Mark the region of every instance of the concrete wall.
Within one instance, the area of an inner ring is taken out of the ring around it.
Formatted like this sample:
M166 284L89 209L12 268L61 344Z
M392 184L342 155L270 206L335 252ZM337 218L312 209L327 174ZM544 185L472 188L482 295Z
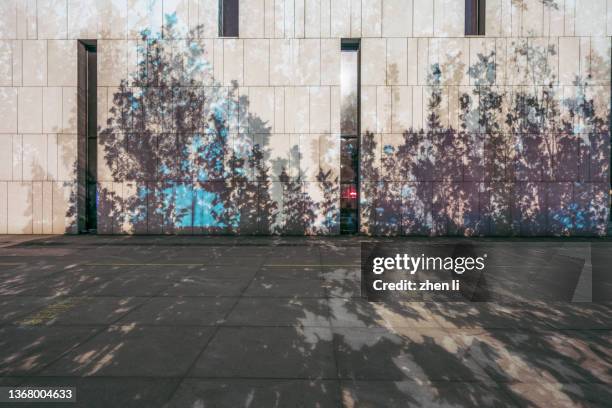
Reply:
M76 133L76 39L98 39L99 227L100 233L261 233L332 234L338 232L340 99L340 38L362 38L361 130L362 140L361 230L370 234L481 235L599 235L605 232L609 207L610 36L612 32L612 0L487 0L487 36L464 38L464 0L240 0L240 39L217 38L217 0L2 0L0 12L0 233L59 233L75 231Z

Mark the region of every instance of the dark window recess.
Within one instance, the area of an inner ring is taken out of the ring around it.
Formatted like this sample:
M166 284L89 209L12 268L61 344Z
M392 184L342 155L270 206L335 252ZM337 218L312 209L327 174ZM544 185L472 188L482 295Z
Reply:
M219 0L219 37L239 37L239 0Z
M360 67L359 40L345 39L342 41L341 56L341 161L340 182L341 186L340 209L340 233L345 234L358 233L359 219L359 143L360 125L359 121L360 103L359 87Z
M78 44L78 166L78 194L77 207L79 232L94 232L97 228L97 87L97 57L96 50L97 44L95 40L80 40Z
M485 35L485 26L486 4L486 0L466 0L465 29L465 35L478 35L482 36Z

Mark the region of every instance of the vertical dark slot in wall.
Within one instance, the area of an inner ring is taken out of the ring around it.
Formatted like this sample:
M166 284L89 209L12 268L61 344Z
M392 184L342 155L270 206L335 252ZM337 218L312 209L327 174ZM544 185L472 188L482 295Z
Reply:
M466 0L465 5L465 35L485 35L486 11L486 0Z
M97 227L97 91L97 58L96 49L97 45L95 40L79 40L78 45L78 167L77 171L78 185L77 204L79 232L94 232Z
M219 37L239 37L239 0L219 0Z
M340 214L340 232L345 235L359 232L359 191L360 123L360 41L353 39L343 39L341 45L341 153L341 160L340 183L341 191Z

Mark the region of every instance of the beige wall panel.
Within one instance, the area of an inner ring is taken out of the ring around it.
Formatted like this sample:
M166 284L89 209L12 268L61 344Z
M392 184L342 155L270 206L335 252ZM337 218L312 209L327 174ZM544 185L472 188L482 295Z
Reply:
M0 40L0 87L8 86L9 87L13 85L13 45L14 41L10 40Z
M66 39L68 31L67 28L68 21L67 6L67 0L37 0L37 23L38 39Z
M43 234L43 182L39 181L32 182L32 228L33 226L32 234Z
M488 0L486 4L485 18L486 24L486 35L492 37L497 37L502 36L503 30L502 22L503 8L503 4L505 0ZM465 5L463 2L458 2L464 9ZM437 21L437 14L436 19Z
M382 32L382 0L362 0L361 10L362 16L362 37L380 37Z
M57 134L58 166L58 175L57 177L59 181L76 181L77 151L77 135L67 134Z
M17 38L17 3L20 2L20 3L24 0L4 0L0 2L0 39L13 39Z
M68 32L67 34L69 39L93 39L97 38L98 8L98 4L102 5L108 1L90 0L67 0L67 8L68 18L67 26Z
M401 133L408 130L412 127L412 88L407 86L396 86L392 88L392 116L391 123L392 121L391 131L394 133Z
M430 0L414 0L413 32L414 37L429 37L433 36L434 26L434 1Z
M202 28L202 36L205 38L216 38L218 35L218 17L219 9L218 11L219 1L217 0L195 0L198 7L198 23ZM190 9L190 18L192 13Z
M265 11L265 5L264 0L240 0L239 25L240 38L264 38Z
M19 112L18 117L18 129L20 133L42 133L42 88L38 87L28 87L26 88L19 88L19 99L18 108Z
M321 39L321 85L340 85L340 68L341 46L339 39Z
M316 181L317 174L319 173L319 135L315 134L302 134L300 137L299 147L300 155L300 177L302 181Z
M296 87L294 91L294 97L293 101L286 101L286 106L301 107L298 109L294 107L295 126L294 133L309 133L309 122L310 118L309 87Z
M17 133L17 128L18 116L17 112L18 102L18 92L17 88L3 87L0 90L0 133Z
M382 3L382 33L383 37L408 37L412 36L412 26L413 20L412 16L413 8L413 0L384 0Z
M231 85L235 81L239 85L243 84L244 62L244 41L235 39L224 39L223 59L223 83L226 85Z
M375 134L377 127L377 87L373 86L361 86L361 133L371 132Z
M8 205L7 203L8 223L7 233L12 234L32 234L32 215L33 211L32 192L32 182L8 182L7 185Z
M274 33L273 38L285 38L285 0L273 0L274 4L274 18L273 22L274 28Z
M55 234L74 233L76 229L76 218L74 208L76 204L75 199L74 183L60 182L52 182L53 191L52 224L52 232Z
M58 87L45 87L43 90L43 127L42 131L46 133L52 133L61 131L62 125L62 88ZM103 124L103 121L98 123Z
M294 0L282 0L284 7L284 38L295 38L295 4Z
M43 40L27 40L23 42L23 86L47 86L47 41Z
M331 102L330 87L310 87L310 133L330 133L330 104Z
M297 59L296 70L295 85L306 86L313 86L320 85L321 79L321 40L317 39L299 39L297 45L298 54Z
M294 34L295 38L305 38L305 2L308 0L294 0Z
M612 68L610 64L610 47L611 41L609 37L591 37L591 56L590 60L591 66L590 72L592 79L592 83L595 85L605 85L610 84L610 74Z
M0 234L7 234L8 218L8 201L7 182L0 181Z
M62 133L77 133L77 109L78 111L77 88L75 87L64 87L62 90Z
M362 40L361 47L361 83L364 85L384 85L386 82L386 39L372 39L366 38Z
M294 41L290 39L275 39L270 41L270 85L275 86L286 86L291 84L293 79L294 73L293 53Z
M43 134L26 134L22 136L22 162L23 170L22 179L25 181L41 181L47 179L47 135Z
M565 0L565 4L564 8L565 12L564 27L565 25L564 35L571 36L575 35L576 21L576 6L577 0Z
M284 88L280 87L274 87L274 122L273 133L285 133L285 95Z
M270 87L253 87L249 89L250 105L249 109L255 120L250 124L249 131L252 133L270 133L274 128L274 88Z
M307 0L304 2L305 8L305 38L321 38L321 0Z
M13 135L12 138L12 179L16 181L21 181L23 178L23 135Z
M100 40L97 44L97 76L98 86L119 86L122 80L127 79L127 42L118 40Z
M98 20L97 29L99 39L123 39L127 37L127 4L128 0L96 0Z
M340 38L345 37L350 37L351 33L351 0L331 0L331 36Z
M24 39L38 39L37 15L38 13L37 0L26 0L24 1L16 1L17 5L17 38Z
M576 0L576 16L575 35L580 36L605 36L607 20L606 0Z
M438 37L459 37L464 35L465 29L465 2L461 1L433 0L434 6L434 35ZM486 28L494 26L494 23L488 23ZM487 2L487 8L491 7Z
M143 30L149 30L153 34L161 32L163 20L163 16L162 1L142 0L127 0L127 30L128 38L135 39L139 39Z
M361 14L362 7L361 0L351 0L350 9L350 17L351 15L350 24L350 37L357 38L362 37L362 12Z
M58 141L57 134L47 134L47 174L46 180L58 180Z
M532 37L541 37L543 33L544 11L544 5L541 0L523 0L522 21L522 35Z
M245 60L244 64L245 78L244 78L246 86L267 86L269 83L270 69L269 71L270 57L270 40L245 40Z
M391 124L392 102L391 87L385 86L377 87L377 133L387 133L391 132Z
M42 234L49 234L53 233L53 182L47 182L42 182Z
M4 134L0 134L0 181L8 181L12 180L12 143L13 139L12 135Z
M387 38L386 62L387 66L386 73L386 85L406 85L408 80L407 76L408 70L407 49L408 51L407 40L403 38Z
M77 42L73 40L50 40L48 43L48 86L77 86Z

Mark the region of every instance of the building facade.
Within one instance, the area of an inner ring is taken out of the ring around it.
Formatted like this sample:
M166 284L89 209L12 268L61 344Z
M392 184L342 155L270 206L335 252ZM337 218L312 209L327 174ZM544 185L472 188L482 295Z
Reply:
M356 232L375 235L478 236L601 236L607 233L610 205L610 133L612 0L394 0L1 0L0 5L0 233L19 234L74 233L91 229L104 234L333 234Z

